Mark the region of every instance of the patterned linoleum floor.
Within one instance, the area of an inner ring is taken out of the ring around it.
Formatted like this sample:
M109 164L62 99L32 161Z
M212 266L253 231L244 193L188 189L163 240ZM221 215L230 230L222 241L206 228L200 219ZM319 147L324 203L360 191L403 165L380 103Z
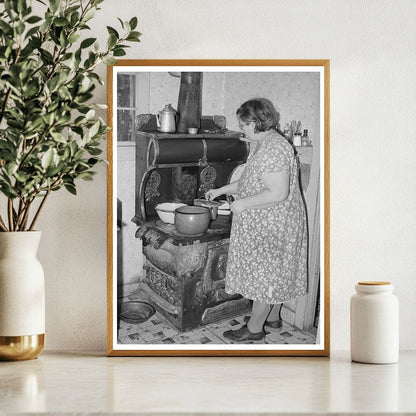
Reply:
M140 324L133 324L120 320L120 325L118 333L118 344L232 344L234 343L223 337L223 333L230 329L234 330L240 328L244 323L243 319L245 315L240 316L200 327L188 332L180 332L175 328L160 314L157 312L146 321ZM316 331L303 331L283 321L283 327L279 329L266 328L266 336L263 344L315 344L316 338ZM133 294L122 300L125 301L142 300L139 296Z

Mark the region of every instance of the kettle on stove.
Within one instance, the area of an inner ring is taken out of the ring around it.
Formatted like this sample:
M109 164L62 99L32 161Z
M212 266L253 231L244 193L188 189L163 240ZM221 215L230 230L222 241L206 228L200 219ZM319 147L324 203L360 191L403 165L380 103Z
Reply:
M176 131L176 112L171 104L167 104L159 113L156 117L157 126L159 131L165 133L172 133Z

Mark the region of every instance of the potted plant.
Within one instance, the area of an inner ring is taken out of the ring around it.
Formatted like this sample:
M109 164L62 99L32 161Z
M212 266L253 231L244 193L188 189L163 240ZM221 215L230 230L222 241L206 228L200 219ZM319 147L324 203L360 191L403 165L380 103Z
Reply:
M86 36L89 30L88 23L103 0L37 0L36 14L29 0L0 0L0 359L16 360L34 358L42 351L44 343L44 285L43 270L36 257L40 234L36 229L36 223L51 192L64 189L76 195L77 180L93 180L94 166L103 161L100 146L109 129L103 119L96 114L96 109L105 108L104 104L90 104L97 83L104 84L96 70L98 63L114 64L117 57L125 55L128 42L138 42L140 35L136 30L137 18L133 17L127 22L120 21L121 31L108 26L108 40L104 50L100 50L95 38Z

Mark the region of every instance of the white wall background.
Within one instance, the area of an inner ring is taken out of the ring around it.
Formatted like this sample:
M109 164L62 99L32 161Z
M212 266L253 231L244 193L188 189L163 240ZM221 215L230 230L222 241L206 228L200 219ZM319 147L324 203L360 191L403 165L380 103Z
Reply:
M401 349L416 349L416 185L416 25L416 2L412 0L358 0L353 2L342 0L226 0L174 0L133 2L106 0L91 27L93 34L105 43L107 25L117 26L116 16L125 20L137 15L143 42L130 48L127 58L152 59L228 58L269 59L331 59L331 229L331 346L333 350L349 349L349 299L358 280L388 280L394 283L401 307ZM47 350L104 350L106 337L106 169L102 166L94 183L80 183L77 198L64 192L52 195L38 226L43 232L39 257L45 268L46 278ZM96 94L96 102L106 102L106 89L101 87Z

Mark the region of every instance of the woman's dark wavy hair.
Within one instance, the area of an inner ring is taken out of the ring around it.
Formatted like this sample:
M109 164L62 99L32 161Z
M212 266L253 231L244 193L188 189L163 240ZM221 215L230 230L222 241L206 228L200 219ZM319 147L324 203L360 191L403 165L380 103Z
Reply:
M270 100L263 98L255 98L245 102L237 109L236 113L240 120L245 123L251 122L255 122L255 133L267 131L273 129L279 131L279 126L280 116L273 104Z

